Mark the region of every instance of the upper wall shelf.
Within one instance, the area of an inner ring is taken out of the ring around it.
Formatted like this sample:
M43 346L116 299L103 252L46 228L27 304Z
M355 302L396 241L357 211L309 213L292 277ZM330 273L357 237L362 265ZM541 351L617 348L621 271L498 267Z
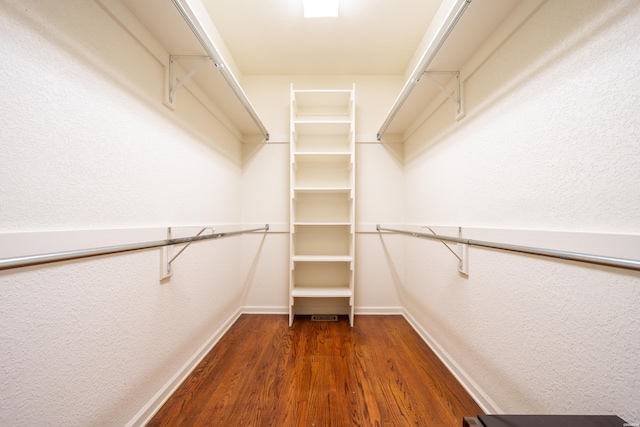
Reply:
M420 53L420 59L412 70L394 103L390 108L377 134L377 141L404 142L407 134L429 116L429 109L434 107L433 100L447 102L451 107L451 117L458 120L464 116L464 98L463 94L464 82L482 60L497 46L540 4L541 0L452 0L443 3L443 8L448 7L439 23L434 22L433 35Z
M225 61L211 36L215 31L215 27L211 21L206 9L199 3L194 1L188 2L185 0L171 0L195 36L229 86L266 140L269 141L269 134L266 128L260 119L240 85L234 74Z
M261 140L269 140L269 133L238 82L239 75L230 57L223 49L221 42L213 37L218 34L201 0L172 0L172 2L159 2L155 0L123 0L119 1L97 0L100 5L108 11L110 15L165 67L166 76L165 103L169 108L173 108L173 104L179 105L183 89L174 91L170 100L169 93L194 67L193 57L209 57L210 59L200 66L198 72L191 75L183 84L197 86L192 92L206 107L213 114L243 142ZM173 69L173 82L169 82L170 55L174 56Z
M470 4L471 0L457 0L437 30L435 34L414 70L409 77L377 134L377 139L380 141L390 125L413 90L431 64L440 49Z

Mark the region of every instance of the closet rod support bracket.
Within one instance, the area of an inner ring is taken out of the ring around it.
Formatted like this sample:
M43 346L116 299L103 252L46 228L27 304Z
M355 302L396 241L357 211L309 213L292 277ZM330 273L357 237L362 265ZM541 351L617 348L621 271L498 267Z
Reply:
M172 267L170 261L173 257L174 245L170 245L166 246L161 246L161 260L160 279L161 281L168 278L172 276L173 272ZM171 227L167 227L167 240L172 239L172 231Z
M459 257L459 261L458 272L462 274L467 277L469 276L469 250L468 252L469 245L464 243L457 243L457 250ZM462 227L458 227L458 238L463 239L462 232Z
M457 250L455 251L443 240L437 235L431 227L427 226L420 226L420 229L426 229L450 251L458 260L458 272L467 277L469 276L469 261L468 250L469 244L461 241L457 241ZM425 233L417 232L419 233L406 232L403 234L409 234L415 237L426 237ZM462 227L458 227L458 240L464 240L462 237ZM376 231L381 232L383 230L379 223L376 226ZM393 230L385 229L385 231L391 231Z
M192 55L170 55L169 58L168 95L168 102L172 107L175 97L175 93L209 60L212 59L208 56ZM174 62L179 59L200 59L200 61L181 79L175 84Z
M456 110L455 120L457 121L463 118L465 115L462 99L463 99L462 92L463 88L459 71L425 71L424 74L445 96L455 104ZM442 84L434 77L434 74L447 74L455 76L455 86L453 94Z
M469 274L468 255L468 244L458 243L457 244L456 252L443 240L439 240L458 260L458 266L457 271L466 276L470 275ZM427 229L432 235L437 236L431 227L425 226L421 226L420 229ZM458 226L458 232L459 238L462 238L462 228ZM419 237L419 235L417 234L414 236Z
M160 280L163 280L167 278L172 276L173 272L172 266L172 262L180 256L192 242L187 242L174 256L174 245L168 245L162 247L161 259L161 271ZM201 236L205 230L210 229L212 233L215 233L215 228L209 227L204 227L199 231L195 237ZM172 240L172 228L168 226L167 231L167 240Z

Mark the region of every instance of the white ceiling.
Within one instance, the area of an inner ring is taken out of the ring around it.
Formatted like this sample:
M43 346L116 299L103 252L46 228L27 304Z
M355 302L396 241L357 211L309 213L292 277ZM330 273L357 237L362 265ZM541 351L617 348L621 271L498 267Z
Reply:
M241 75L404 75L408 69L417 49L443 0L340 0L340 15L336 18L303 18L302 0L201 0ZM486 40L522 0L473 0L432 63L431 70L458 70ZM170 0L121 0L170 54L189 55L205 55L204 51ZM255 126L213 65L209 64L194 76L194 81L218 103L242 134L256 134ZM394 122L392 132L401 134L439 91L423 77L414 91L420 94L411 96ZM194 65L180 61L186 70Z
M303 18L302 0L203 0L211 18L226 44L241 72L247 75L397 75L403 73L440 5L441 0L340 0L338 18Z

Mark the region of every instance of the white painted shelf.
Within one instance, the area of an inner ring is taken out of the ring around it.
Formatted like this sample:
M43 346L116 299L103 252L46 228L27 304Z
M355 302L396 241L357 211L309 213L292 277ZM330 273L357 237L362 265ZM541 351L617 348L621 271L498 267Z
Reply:
M290 212L291 221L290 246L290 288L289 321L291 326L296 314L347 314L353 326L354 315L355 177L355 113L354 108L355 88L332 90L293 90L293 84L291 89L290 190L291 197Z
M311 287L301 286L297 286L292 289L291 294L292 297L320 298L346 298L354 296L350 286L329 286L323 287L317 286Z
M352 154L351 152L334 151L335 152L324 152L321 151L317 152L294 152L294 163L350 163Z
M294 227L295 226L349 226L353 224L350 222L293 222Z
M291 259L295 262L352 262L353 258L349 255L294 255Z
M294 194L308 193L313 194L327 193L334 194L349 194L352 192L352 188L348 187L295 187L294 190Z

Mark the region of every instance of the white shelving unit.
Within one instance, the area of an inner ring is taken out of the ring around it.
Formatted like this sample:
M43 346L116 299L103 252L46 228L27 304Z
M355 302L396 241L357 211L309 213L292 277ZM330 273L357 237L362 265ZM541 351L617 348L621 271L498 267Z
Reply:
M326 314L348 315L352 327L354 318L355 177L354 163L355 149L355 117L354 113L355 85L350 89L340 90L297 90L291 85L290 194L291 198L289 323L291 327L296 314Z

